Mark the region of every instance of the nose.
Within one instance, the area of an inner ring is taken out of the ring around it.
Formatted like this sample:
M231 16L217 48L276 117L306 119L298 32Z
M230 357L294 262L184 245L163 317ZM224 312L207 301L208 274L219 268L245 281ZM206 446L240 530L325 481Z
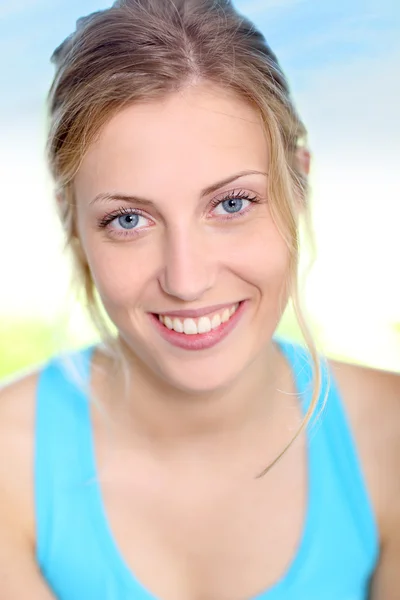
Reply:
M175 230L167 235L164 251L164 263L160 278L160 285L165 293L185 302L191 302L201 298L214 284L216 268L211 249L203 233L186 230Z

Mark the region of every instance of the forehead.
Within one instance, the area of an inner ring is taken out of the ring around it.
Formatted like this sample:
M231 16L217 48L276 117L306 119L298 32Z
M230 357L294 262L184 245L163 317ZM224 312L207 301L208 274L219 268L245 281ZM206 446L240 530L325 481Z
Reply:
M189 87L181 92L169 96L161 101L130 105L122 110L105 125L96 141L86 154L76 178L76 184L83 192L94 193L109 191L130 192L134 184L136 193L159 194L159 186L174 187L178 180L187 191L192 187L193 191L245 169L265 170L268 160L267 144L260 114L251 105L232 93L209 85Z

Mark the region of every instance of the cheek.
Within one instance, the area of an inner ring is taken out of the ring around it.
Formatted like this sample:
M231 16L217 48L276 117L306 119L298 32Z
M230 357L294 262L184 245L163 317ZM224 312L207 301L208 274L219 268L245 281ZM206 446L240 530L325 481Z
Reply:
M95 285L105 306L124 307L132 304L143 293L155 270L153 266L156 262L151 252L143 252L140 248L129 243L114 244L102 241L95 241L87 246L87 258Z
M256 327L249 327L250 339L260 349L264 348L274 334L276 330L288 303L289 295L288 279L290 264L290 254L287 245L277 229L273 226L264 231L252 236L251 240L243 252L243 275L255 291L252 313Z
M261 293L268 289L269 293L275 290L278 294L287 280L289 270L290 258L289 251L285 242L277 229L271 220L261 219L246 236L231 248L230 254L234 268L240 276L253 286L259 289Z

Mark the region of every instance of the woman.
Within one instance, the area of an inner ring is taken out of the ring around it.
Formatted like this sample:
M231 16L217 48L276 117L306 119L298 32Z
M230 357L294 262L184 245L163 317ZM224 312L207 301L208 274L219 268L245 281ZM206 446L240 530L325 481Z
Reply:
M394 600L400 597L400 515L399 376L319 359L303 318L297 288L299 220L307 218L307 180L309 158L304 146L306 132L294 108L284 75L261 34L225 0L120 0L113 7L80 20L76 31L54 53L56 73L50 94L49 161L57 188L58 205L80 283L84 286L88 306L104 337L103 345L52 361L40 371L16 382L1 392L1 453L0 558L1 598L5 600L91 599L184 600L362 600ZM308 347L307 351L273 336L289 298L294 303ZM110 334L101 306L114 326Z

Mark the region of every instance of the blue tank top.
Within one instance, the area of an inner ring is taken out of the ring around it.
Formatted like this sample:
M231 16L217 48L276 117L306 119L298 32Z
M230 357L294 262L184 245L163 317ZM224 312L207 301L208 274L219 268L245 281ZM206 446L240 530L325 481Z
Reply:
M37 560L44 577L58 600L157 600L141 584L130 570L119 551L108 523L97 478L88 393L84 392L89 383L92 348L62 358L53 359L40 373L37 396L35 458L35 496L37 527ZM335 382L331 374L327 403L317 422L308 428L307 437L309 486L307 511L301 539L297 552L285 574L275 585L251 600L367 600L370 577L378 560L378 536L375 520L352 437ZM292 368L300 402L305 412L311 399L311 361L307 352L299 346L282 340L277 340ZM324 372L321 399L325 396L328 381L327 372Z

